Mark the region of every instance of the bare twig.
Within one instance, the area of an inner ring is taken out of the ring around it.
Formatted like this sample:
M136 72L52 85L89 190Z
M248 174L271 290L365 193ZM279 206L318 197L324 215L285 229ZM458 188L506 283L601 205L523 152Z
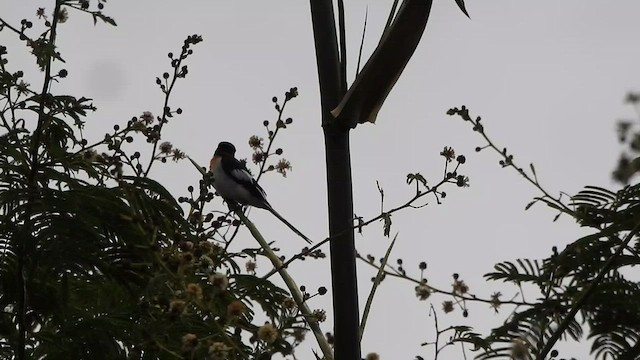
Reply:
M181 77L180 75L183 71L181 65L183 61L189 53L190 50L185 41L185 45L182 47L181 54L175 59L176 63L173 67L173 74L169 86L164 89L165 97L162 111L162 115L159 122L157 133L160 134L165 123L167 123L167 115L169 115L169 102L171 94L177 79ZM149 162L146 169L142 174L145 177L147 177L155 160L157 161L156 152L160 139L159 135L155 140L154 138L153 147Z
M496 300L482 298L472 295L467 296L433 287L430 285L426 285L434 292L452 296L458 299L466 301L474 301L492 304L494 304ZM395 269L391 268L391 271L385 269L383 274L409 281L418 285L424 285L422 279L416 279L408 276L400 272ZM521 306L525 305L529 306L533 306L534 304L522 301L509 300L505 301L501 301L500 304L505 304ZM375 264L366 258L358 254L358 258L367 264L379 270L381 266Z
M550 195L547 190L543 188L538 179L534 169L533 165L530 165L533 177L531 176L525 171L521 167L517 166L513 160L513 156L507 153L506 147L500 150L488 136L484 131L484 127L480 122L481 118L477 116L475 120L470 117L468 109L464 105L460 109L456 108L451 109L446 113L449 115L459 115L463 120L468 121L474 126L473 129L481 134L487 143L484 147L480 147L476 148L476 151L480 151L486 148L491 148L503 158L499 163L504 167L511 167L516 170L519 174L538 189L544 196L535 199L545 203L549 206L563 213L569 214L570 216L575 217L575 212L561 201L560 196L556 198Z
M439 187L446 183L451 182L449 179L442 179L439 183L432 187L427 191L422 193L418 193L405 203L390 210L380 214L366 221L359 223L343 231L352 231L357 228L361 228L380 220L389 215L406 208L412 207L413 203L432 192L436 196ZM341 232L332 237L328 237L309 248L295 255L291 258L283 263L284 268L288 266L294 261L308 255L336 237L340 236ZM277 267L265 275L262 279L267 279L278 271Z

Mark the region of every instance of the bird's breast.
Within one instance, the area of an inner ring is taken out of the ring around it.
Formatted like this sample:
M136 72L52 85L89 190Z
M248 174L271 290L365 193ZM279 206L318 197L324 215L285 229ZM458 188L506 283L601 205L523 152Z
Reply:
M211 160L211 169L213 180L212 184L220 196L228 200L232 200L244 205L260 206L260 204L247 188L233 179L230 175L226 174L219 159L215 158Z
M210 160L210 164L209 171L211 171L213 172L214 167L220 162L220 158L216 156L215 156Z

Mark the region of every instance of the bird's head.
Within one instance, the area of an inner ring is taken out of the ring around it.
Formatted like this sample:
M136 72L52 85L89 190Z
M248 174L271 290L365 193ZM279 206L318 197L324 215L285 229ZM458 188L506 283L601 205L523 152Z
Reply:
M234 145L232 143L223 141L219 143L217 148L214 154L216 156L220 156L224 155L233 157L235 155L236 149Z

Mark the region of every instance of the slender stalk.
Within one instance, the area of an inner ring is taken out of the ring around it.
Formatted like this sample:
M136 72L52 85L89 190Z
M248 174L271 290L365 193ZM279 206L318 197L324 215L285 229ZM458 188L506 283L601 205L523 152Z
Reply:
M437 288L431 285L427 285L432 292L452 296L459 300L466 301L481 302L489 304L496 302L492 299L487 299L479 297L475 295L469 295L467 296ZM422 280L415 279L401 273L394 269L394 271L384 270L385 276L390 276L409 281L418 285L423 284ZM536 304L523 301L505 300L501 300L500 305L530 306L534 306ZM358 255L358 258L370 266L379 270L381 267Z
M483 149L489 147L502 156L504 163L503 167L512 167L526 180L537 188L543 195L540 199L549 206L575 217L573 209L571 209L560 200L560 197L556 198L550 195L545 188L543 188L539 181L535 172L532 167L532 176L530 176L520 167L515 164L513 160L504 150L500 150L484 131L484 126L478 121L479 117L475 120L468 115L468 110L463 109L455 113L456 113L466 121L470 121L476 131L478 131L488 144L479 149Z
M264 157L258 173L255 181L259 181L263 174L267 163L267 161L270 155L270 151L274 142L275 138L280 130L280 127L276 126L275 130L273 131L273 135L269 137L269 142L266 149L264 153L265 157ZM282 105L278 111L278 116L276 124L280 121L282 121L282 116L287 103L289 101L286 97Z
M425 192L418 192L409 200L403 204L385 212L381 211L380 214L366 221L362 222L357 225L351 225L350 228L326 238L321 241L316 243L305 251L295 255L285 262L282 266L286 267L294 261L310 254L328 242L333 241L348 231L352 231L358 228L362 228L382 219L387 215L390 215L406 208L418 208L424 206L424 205L417 206L412 204L430 193L437 194L438 188L444 184L451 181L444 179L442 181ZM278 271L275 269L265 275L262 279L267 279Z
M174 69L171 81L165 92L165 97L162 111L163 111L161 119L159 123L159 128L156 132L160 133L164 125L167 121L166 119L168 114L168 107L171 94L175 84L181 71L181 65L189 49L183 45L181 53L177 59L178 61L174 68ZM142 174L143 177L147 177L155 160L157 160L156 156L156 152L160 138L156 138L154 142L149 162L146 168Z
M17 238L18 242L17 247L17 279L18 297L16 307L17 312L16 314L18 333L16 356L16 360L26 360L26 323L25 319L27 304L25 264L25 259L28 255L27 252L26 241L31 238L32 226L31 218L33 210L33 205L37 188L36 176L39 168L38 159L38 150L40 146L42 134L48 120L48 116L45 112L45 103L50 95L49 90L51 79L51 68L52 58L50 54L46 59L46 63L44 69L44 77L42 89L40 96L40 102L38 110L38 119L37 126L34 132L31 145L31 167L27 181L29 190L26 207L23 220L23 228ZM52 46L56 40L56 33L58 21L58 15L62 4L62 0L56 0L53 19L50 30L48 42Z
M267 257L275 268L279 269L278 272L284 281L299 309L304 316L315 337L326 360L333 360L333 353L331 347L328 343L321 330L317 321L309 308L306 304L298 286L295 281L284 268L280 259L273 251L267 242L255 226L244 214L237 206L233 206L233 210L247 227L253 236L259 243L265 252Z
M437 360L439 354L441 349L438 347L439 343L439 338L441 334L441 332L439 329L438 319L437 314L434 307L433 308L433 304L430 304L430 314L433 314L434 318L434 325L436 332L436 337L434 345L434 360Z
M349 127L346 121L337 121L330 113L338 105L346 91L346 80L341 69L333 5L331 1L323 0L310 0L311 13L321 98L322 124L325 140L327 179L329 234L332 239L330 249L334 319L335 357L340 360L356 360L361 358L360 346L359 311L357 285L355 248L353 227L353 197L350 158Z

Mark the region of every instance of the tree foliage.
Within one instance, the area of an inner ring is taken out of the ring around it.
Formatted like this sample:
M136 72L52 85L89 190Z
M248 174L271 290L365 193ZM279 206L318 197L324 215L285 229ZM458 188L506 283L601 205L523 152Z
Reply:
M236 248L234 241L241 222L227 211L216 210L212 205L215 195L206 176L197 184L188 188L188 195L176 198L151 174L156 163L183 159L186 155L161 138L164 125L183 111L170 108L170 97L177 82L188 74L187 61L202 38L197 35L188 36L177 54L169 53L171 69L155 79L163 99L159 117L146 110L98 139L85 138L83 129L90 114L96 110L90 99L55 93L55 85L67 76L62 53L56 46L56 30L69 16L84 13L115 26L115 20L103 14L104 0L94 9L88 1L58 0L52 12L38 8L36 20L23 19L19 26L6 19L0 19L0 30L21 40L34 57L45 83L39 91L23 80L23 70L14 66L6 47L0 46L0 181L0 337L0 357L23 359L160 359L190 358L209 359L268 359L273 353L289 354L303 340L311 317L303 318L290 293L255 273L255 258L265 251L261 248ZM275 171L285 174L290 165L285 159L266 165L283 152L263 151L260 138L252 138L260 174ZM293 121L282 117L284 106L275 99L278 118L275 131L266 124L271 147L275 134ZM298 96L295 87L286 93L285 103ZM306 257L321 257L319 250ZM305 299L313 295L304 292Z
M24 70L10 62L9 49L0 45L0 288L0 357L21 359L269 359L274 354L290 355L304 339L306 332L326 316L322 310L311 311L301 303L327 291L322 287L313 295L302 288L300 302L297 288L282 289L269 278L297 259L325 257L319 247L331 239L325 239L260 278L255 271L256 257L275 258L269 247L239 248L235 240L243 217L216 208L208 174L187 190L187 196L174 197L153 174L155 164L186 158L184 153L162 139L164 125L183 112L171 107L171 96L178 81L189 74L187 62L202 37L190 34L176 53L169 53L170 69L155 79L162 98L157 117L148 111L127 120L99 139L85 137L85 123L96 109L89 98L56 93L55 84L67 78L63 53L56 45L57 29L71 14L92 16L94 22L115 26L117 21L103 13L106 1L57 0L53 9L37 9L36 20L23 19L19 24L0 17L0 31L18 38L34 59L33 67L42 72L43 86L38 90L25 81ZM637 169L638 137L629 121L619 123L620 139L627 147L613 178L625 185L619 189L588 186L573 196L553 195L540 185L534 166L520 167L506 148L498 147L490 140L479 117L472 118L465 107L447 112L462 118L487 142L476 151L493 150L500 156L500 166L514 170L541 193L528 205L545 204L558 216L568 216L593 232L542 259L519 259L497 263L486 279L514 285L523 300L504 300L498 291L489 298L475 297L457 273L450 292L428 283L424 274L426 263L419 264L420 278L409 278L400 260L395 267L388 262L391 247L378 266L371 255L359 258L378 269L367 309L379 284L387 275L412 281L419 301L438 293L452 298L443 302L444 314L458 306L468 316L467 302L483 302L496 311L513 307L505 322L484 337L465 324L439 328L436 310L432 307L437 339L422 344L435 347L435 359L447 345L462 344L475 350L479 359L505 358L542 359L559 356L554 346L561 339L589 339L596 359L634 359L640 356L640 287L630 270L639 265L640 185L631 183ZM447 196L441 187L451 183L461 188L469 186L469 178L457 172L467 159L447 146L440 154L446 158L443 179L431 186L420 172L406 175L416 194L403 205L386 210L382 187L380 215L366 221L356 217L358 228L381 221L384 234L390 237L393 213L416 205L425 195L432 195L438 203ZM258 135L249 139L258 178L271 171L285 175L291 167L279 148L272 152L275 136L294 122L284 116L285 105L299 94L292 87L281 102L274 98L277 119L274 126L264 122L268 144ZM627 101L637 107L639 96L630 94ZM455 1L465 14L464 1Z
M577 225L591 230L590 234L575 240L561 250L554 246L549 257L538 259L524 258L499 262L485 277L488 281L505 283L514 287L516 295L505 301L503 291L495 292L488 298L473 294L459 274L454 274L451 291L427 282L426 262L419 263L420 277L409 275L401 258L395 266L386 261L387 256L377 263L373 255L359 258L377 269L376 288L384 277L400 278L415 283L415 295L420 300L434 300L433 294L448 297L442 303L442 313L447 314L459 308L465 318L469 315L469 303L485 303L497 313L507 311L507 316L503 323L492 328L489 334L482 335L466 325L451 325L441 330L437 313L432 304L430 312L435 328L435 339L421 344L433 348L433 359L437 359L444 349L458 343L467 343L467 347L462 346L462 357L467 358L466 349L473 350L477 359L568 359L572 354L561 354L554 348L559 340L589 341L594 359L640 359L640 309L638 301L640 286L634 268L640 264L640 210L640 184L625 185L621 188L612 190L596 186L587 186L572 197L562 193L554 196L541 185L534 164L522 168L507 148L496 145L485 130L484 121L479 117L473 118L466 107L450 109L447 113L471 124L472 130L481 136L486 144L476 147L476 152L491 151L499 155L499 167L513 170L540 192L526 207L525 211L537 204L544 204L555 213L554 222L562 215L572 217ZM459 187L469 182L467 178L453 175L455 171L449 177L457 178ZM418 182L422 175L408 174L407 183ZM453 159L453 149L445 148L441 155ZM632 170L623 181L628 184L637 170ZM621 181L619 168L614 171L614 179ZM467 159L458 157L458 163L464 163ZM426 359L421 355L416 359Z
M638 234L640 227L640 185L628 185L616 191L594 186L587 186L567 201L563 200L562 195L554 197L540 186L533 164L528 171L516 165L513 156L504 149L500 150L487 136L479 117L472 119L467 109L450 109L449 115L458 115L464 120L472 123L474 131L479 132L488 143L476 151L491 148L501 155L500 166L513 168L525 179L538 188L543 195L535 199L533 203L542 202L558 213L572 216L580 226L592 229L592 233L574 241L561 250L554 247L550 256L543 259L519 259L495 264L495 271L484 275L488 280L501 281L514 284L521 289L535 289L535 302L518 304L504 324L494 329L485 340L491 346L477 358L486 359L507 357L545 359L550 355L554 358L558 353L552 350L556 342L561 338L581 339L585 336L592 341L592 351L597 359L634 359L640 357L640 309L638 302L640 286L629 270L640 264Z

